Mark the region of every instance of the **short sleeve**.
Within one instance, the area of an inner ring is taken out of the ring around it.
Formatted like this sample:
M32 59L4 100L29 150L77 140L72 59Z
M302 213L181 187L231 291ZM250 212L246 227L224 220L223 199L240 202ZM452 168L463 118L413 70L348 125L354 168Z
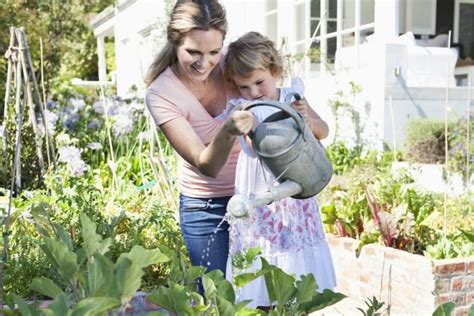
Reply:
M181 117L185 116L181 109L175 104L161 95L156 91L151 88L150 87L145 96L145 101L148 109L152 116L155 121L156 125L160 125L175 119Z

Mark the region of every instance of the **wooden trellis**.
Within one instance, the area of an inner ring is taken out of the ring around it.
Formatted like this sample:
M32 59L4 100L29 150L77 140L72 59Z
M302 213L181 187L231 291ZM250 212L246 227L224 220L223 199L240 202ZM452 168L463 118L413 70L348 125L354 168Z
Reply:
M4 57L8 60L6 90L4 104L3 120L5 121L8 115L10 107L14 106L16 129L14 138L8 132L4 126L2 126L3 134L2 132L4 170L7 168L6 159L6 149L9 142L14 140L14 150L12 167L8 207L4 220L3 247L2 257L0 263L0 307L3 302L3 269L8 257L8 241L9 223L11 211L13 192L19 193L21 189L21 149L22 145L21 132L24 123L30 124L33 131L36 151L42 177L45 173L46 168L43 153L43 138L40 133L36 119L36 114L39 113L42 119L43 126L45 133L44 141L46 148L48 168L51 163L55 163L55 152L51 138L48 132L45 110L45 105L42 101L35 73L33 67L32 60L25 33L23 28L10 27L10 43ZM25 111L28 111L28 121L24 122L25 115ZM12 101L12 92L15 93L14 104L10 104Z

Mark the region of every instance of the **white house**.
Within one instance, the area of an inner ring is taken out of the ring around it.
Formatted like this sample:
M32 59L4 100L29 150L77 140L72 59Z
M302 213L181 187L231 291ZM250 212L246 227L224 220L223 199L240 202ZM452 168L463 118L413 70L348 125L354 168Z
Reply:
M220 0L226 9L229 23L227 42L248 31L259 31L273 39L288 57L288 74L302 76L306 85L306 96L314 107L334 126L335 121L328 101L336 99L338 90L346 91L343 97L359 112L364 126L362 140L380 149L384 141L392 147L402 147L404 138L404 127L408 119L414 117L449 118L466 116L468 105L468 83L474 79L474 62L468 58L474 58L474 0ZM118 0L115 6L107 8L91 21L98 42L99 76L101 82L105 82L105 68L104 37L111 36L115 37L117 90L119 95L126 95L133 85L143 90L143 77L154 56L165 39L165 28L169 11L172 7L172 0ZM308 51L313 52L310 48L317 48L320 52L319 60L307 58L301 63L296 57ZM349 141L354 140L358 132L352 128L342 128L339 135ZM348 93L349 82L353 82L362 89L360 93L352 94ZM350 118L339 118L339 123L346 127L352 124ZM456 45L448 49L449 35Z

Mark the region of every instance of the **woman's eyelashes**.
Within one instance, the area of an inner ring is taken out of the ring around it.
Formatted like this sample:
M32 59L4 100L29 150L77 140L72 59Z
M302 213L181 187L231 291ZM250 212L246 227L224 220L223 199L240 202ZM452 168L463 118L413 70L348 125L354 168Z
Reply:
M203 53L199 51L193 50L188 49L188 51L187 49L188 54L193 55L203 55ZM219 54L220 52L220 50L215 50L208 53L211 54L209 55L215 56Z

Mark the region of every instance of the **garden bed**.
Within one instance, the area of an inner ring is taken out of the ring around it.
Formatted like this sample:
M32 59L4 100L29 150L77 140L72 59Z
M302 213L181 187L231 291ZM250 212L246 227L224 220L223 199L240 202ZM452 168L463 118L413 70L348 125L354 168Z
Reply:
M365 245L362 249L359 257L355 257L359 241L351 238L335 236L328 234L327 238L330 246L337 277L337 291L355 299L362 300L374 296L383 301L390 314L410 314L431 315L438 305L448 301L453 301L457 305L452 315L467 315L470 307L474 302L474 257L438 260L375 244Z

